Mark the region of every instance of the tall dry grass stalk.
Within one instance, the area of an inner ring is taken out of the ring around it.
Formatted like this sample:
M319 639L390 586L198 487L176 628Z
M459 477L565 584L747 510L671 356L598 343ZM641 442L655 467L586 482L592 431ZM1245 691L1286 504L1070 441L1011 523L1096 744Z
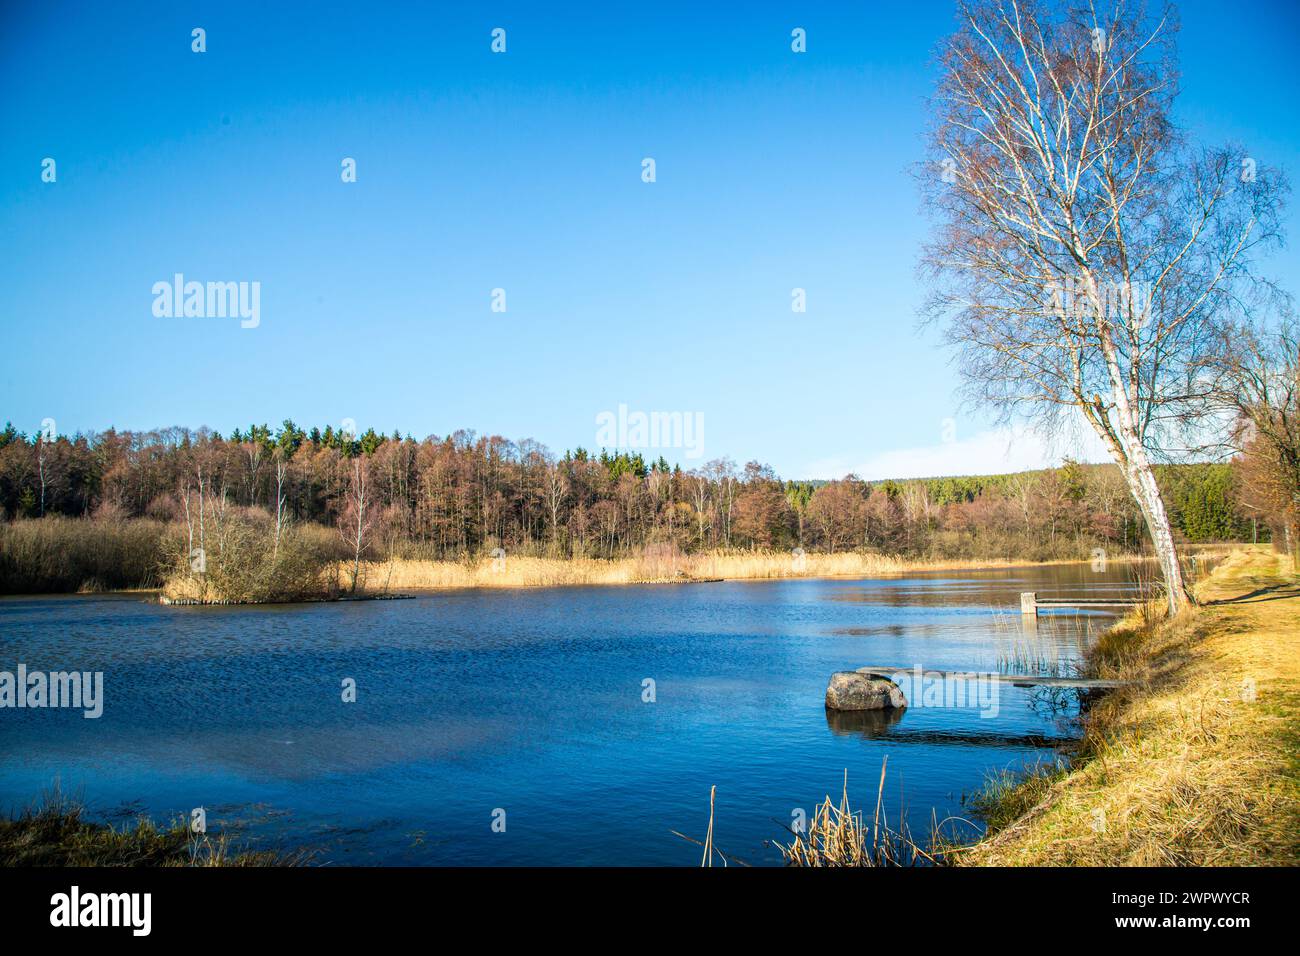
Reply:
M743 860L728 855L716 846L714 842L714 830L716 786L712 786L710 790L709 807L709 819L705 837L703 841L690 837L675 830L669 830L673 835L703 848L703 852L700 864L701 868L712 867L716 858L725 868L733 863L747 867L750 865Z
M715 850L713 842L713 835L715 811L716 786L711 786L710 793L710 809L708 826L705 839L701 867L712 867ZM726 866L726 857L722 856L723 865Z
M841 798L837 805L828 795L809 819L804 833L793 832L793 842L778 847L787 865L803 867L843 867L902 866L941 862L935 855L921 848L912 838L904 818L895 830L889 826L884 807L884 791L888 756L883 759L874 813L868 825L861 812L852 809L847 792L847 769L845 773Z

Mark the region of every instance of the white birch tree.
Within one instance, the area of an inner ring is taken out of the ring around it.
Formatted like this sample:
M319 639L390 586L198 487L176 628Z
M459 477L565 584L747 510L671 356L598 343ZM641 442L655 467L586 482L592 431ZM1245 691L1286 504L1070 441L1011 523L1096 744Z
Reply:
M941 46L923 189L937 225L922 266L934 283L927 313L956 348L967 398L1046 427L1086 421L1118 465L1144 517L1173 612L1188 602L1170 519L1151 466L1172 448L1175 434L1201 414L1206 395L1194 369L1214 340L1213 330L1251 281L1258 251L1279 238L1277 207L1285 182L1242 148L1197 149L1175 127L1172 109L1177 91L1174 11L1118 0L1070 5L1049 0L960 0L957 29Z

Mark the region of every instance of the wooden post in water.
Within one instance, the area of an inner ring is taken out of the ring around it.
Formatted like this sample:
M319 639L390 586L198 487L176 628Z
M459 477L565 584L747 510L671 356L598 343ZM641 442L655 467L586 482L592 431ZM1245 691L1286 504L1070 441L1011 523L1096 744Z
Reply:
M1037 603L1036 592L1021 592L1021 608L1022 614L1027 615L1037 616Z

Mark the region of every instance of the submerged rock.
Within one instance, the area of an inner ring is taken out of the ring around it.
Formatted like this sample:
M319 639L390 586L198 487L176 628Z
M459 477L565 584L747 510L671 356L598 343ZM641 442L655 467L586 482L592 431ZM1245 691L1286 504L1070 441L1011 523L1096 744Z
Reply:
M876 674L853 671L840 671L832 675L826 691L825 706L830 709L841 711L864 711L905 708L908 704L901 690L891 679Z

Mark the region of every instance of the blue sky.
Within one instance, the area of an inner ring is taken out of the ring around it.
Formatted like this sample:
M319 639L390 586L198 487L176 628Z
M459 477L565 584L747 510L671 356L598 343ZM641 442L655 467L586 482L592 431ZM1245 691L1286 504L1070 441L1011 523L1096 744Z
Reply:
M914 270L926 227L908 169L920 158L931 51L953 22L950 2L596 5L244 3L4 4L0 16L0 253L4 263L0 415L31 433L49 416L61 431L205 424L223 431L253 422L341 423L424 436L462 428L542 441L554 449L594 445L599 412L628 408L702 414L705 458L762 459L785 477L888 476L1001 470L1094 451L993 431L985 417L957 408L949 357L914 321L923 291ZM1183 2L1181 119L1200 138L1240 141L1264 161L1300 174L1300 3ZM261 324L242 330L237 319L155 317L151 287L179 272L191 280L260 282ZM1296 248L1274 257L1269 270L1295 292ZM790 52L791 28L807 29L808 53ZM490 52L492 28L506 28L507 53ZM357 160L357 183L340 182L342 158ZM793 287L807 289L807 313L790 311ZM191 52L192 28L206 29L207 53ZM657 182L641 182L642 158L655 158ZM492 289L506 289L506 313L490 311ZM40 181L44 157L56 159L57 182Z

